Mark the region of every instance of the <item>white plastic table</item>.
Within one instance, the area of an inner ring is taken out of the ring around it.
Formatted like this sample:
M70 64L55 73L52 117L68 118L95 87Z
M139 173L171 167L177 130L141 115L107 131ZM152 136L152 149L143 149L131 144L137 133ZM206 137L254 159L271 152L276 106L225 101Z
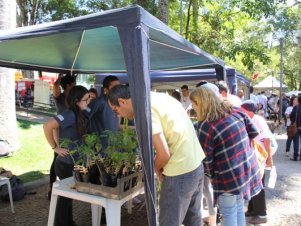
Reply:
M103 206L106 210L106 218L107 226L120 226L121 216L121 206L125 203L144 191L143 187L122 199L120 200L116 200L94 195L83 193L78 192L74 189L70 188L75 184L73 176L59 181L58 181L53 184L52 193L49 211L48 222L48 226L53 226L54 222L56 206L57 204L57 200L58 196L61 196L76 200L82 201L84 202L91 203L92 219L92 226L99 226L100 224L102 208ZM131 202L128 202L128 210L132 211L131 210Z

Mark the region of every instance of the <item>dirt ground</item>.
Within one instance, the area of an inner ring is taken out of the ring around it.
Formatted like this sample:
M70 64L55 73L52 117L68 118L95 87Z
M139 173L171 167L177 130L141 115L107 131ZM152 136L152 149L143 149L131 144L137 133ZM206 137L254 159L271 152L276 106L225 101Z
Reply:
M294 162L284 155L286 136L280 133L276 136L279 147L277 152L274 157L274 162L277 168L278 177L275 189L266 189L266 195L268 211L268 222L265 226L301 226L301 195L300 191L301 185L301 161ZM12 215L10 208L9 202L0 201L0 226L43 226L47 225L49 202L46 197L48 189L48 185L46 184L41 186L35 187L27 192L36 192L36 194L26 195L25 199L15 202L14 203L16 213ZM147 225L147 218L146 209L143 202L135 205L132 214L128 214L124 207L122 210L121 226L142 226ZM78 226L91 226L91 213L89 204L76 201L74 201L74 220ZM143 201L144 198L142 194L139 198Z

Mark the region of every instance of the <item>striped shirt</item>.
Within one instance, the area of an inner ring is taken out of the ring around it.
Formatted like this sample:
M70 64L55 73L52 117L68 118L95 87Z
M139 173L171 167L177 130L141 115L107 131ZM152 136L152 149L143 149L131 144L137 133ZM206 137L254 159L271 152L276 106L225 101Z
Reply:
M258 131L247 115L238 109L236 107L233 112L225 117L215 121L211 122L204 121L199 123L198 128L198 137L206 156L204 161L205 171L211 178L214 194L215 203L218 196L224 193L230 193L236 195L241 195L244 199L248 200L259 192L262 188L260 173L255 153L250 146L250 139L252 139L258 135Z

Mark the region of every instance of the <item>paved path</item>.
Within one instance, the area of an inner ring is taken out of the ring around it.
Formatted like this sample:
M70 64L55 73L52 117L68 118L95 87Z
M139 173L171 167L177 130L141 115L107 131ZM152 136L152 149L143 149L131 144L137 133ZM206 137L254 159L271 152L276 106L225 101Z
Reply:
M263 225L270 226L301 226L301 170L301 161L296 162L290 161L288 157L285 157L285 149L286 135L282 134L276 136L279 148L274 157L274 162L277 168L278 178L275 189L266 189L267 204L268 212L268 223ZM16 214L11 214L10 209L9 202L0 201L0 226L43 226L47 225L49 202L46 198L48 188L48 184L36 186L28 190L30 192L36 192L36 194L30 195L26 195L25 199L15 202L15 206ZM141 204L134 206L133 214L128 214L124 208L122 211L122 226L142 226L147 225L146 208ZM90 206L85 203L74 201L74 219L78 226L86 226L91 225L91 215ZM139 199L143 199L142 195Z
M35 112L32 112L26 109L20 109L20 108L16 110L16 115L18 119L28 120L30 121L42 123L46 122L51 116L48 115Z
M268 222L267 226L301 226L301 161L291 161L289 157L285 157L285 151L286 137L285 133L280 135L276 136L279 147L274 157L274 161L277 171L278 176L275 189L267 189L266 196L267 200L268 218ZM291 158L293 153L292 146L290 150Z

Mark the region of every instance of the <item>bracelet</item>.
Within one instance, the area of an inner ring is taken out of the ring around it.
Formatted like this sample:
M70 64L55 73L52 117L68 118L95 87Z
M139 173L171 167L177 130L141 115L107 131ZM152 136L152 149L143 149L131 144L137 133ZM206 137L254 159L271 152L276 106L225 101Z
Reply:
M53 149L55 149L57 147L56 143L54 147L50 147Z

